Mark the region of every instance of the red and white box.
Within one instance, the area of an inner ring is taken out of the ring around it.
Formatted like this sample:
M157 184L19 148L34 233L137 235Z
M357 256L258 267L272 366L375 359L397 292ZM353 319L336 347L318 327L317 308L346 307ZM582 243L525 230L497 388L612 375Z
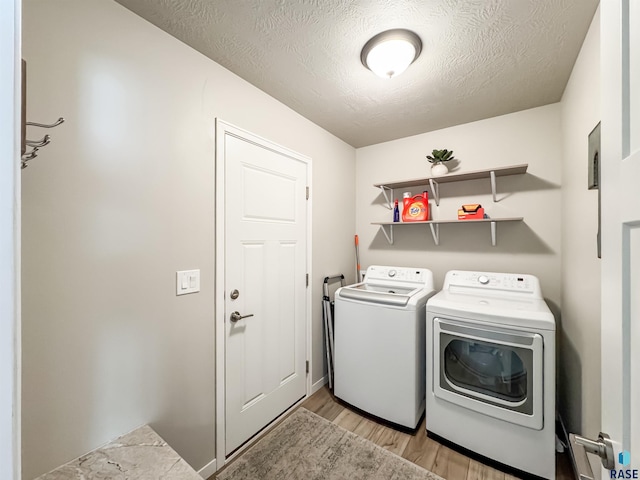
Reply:
M466 204L461 207L458 211L458 220L474 220L481 219L485 218L484 209L480 204Z

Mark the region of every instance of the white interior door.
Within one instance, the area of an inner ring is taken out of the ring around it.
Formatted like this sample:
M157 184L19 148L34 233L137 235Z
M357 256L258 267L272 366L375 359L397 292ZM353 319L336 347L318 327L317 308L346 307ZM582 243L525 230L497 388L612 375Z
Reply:
M602 0L601 6L602 118L601 174L602 216L602 310L601 315L602 347L602 431L610 435L613 441L616 469L640 469L640 4L635 0ZM602 471L602 478L611 478L609 471ZM622 451L630 452L629 456L619 456Z
M225 455L230 454L306 394L306 339L307 211L307 189L308 159L265 140L219 122L218 135L223 135L219 161L224 160L224 251L225 391Z

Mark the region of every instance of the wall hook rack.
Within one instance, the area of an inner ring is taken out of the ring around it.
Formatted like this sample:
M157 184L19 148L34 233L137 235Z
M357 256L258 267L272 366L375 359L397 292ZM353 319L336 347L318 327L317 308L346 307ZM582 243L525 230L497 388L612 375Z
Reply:
M47 134L41 140L30 140L25 137L23 141L21 160L21 168L23 169L27 167L27 162L38 156L39 149L49 144L51 140L51 136ZM59 117L58 120L50 124L45 124L34 122L25 122L25 126L31 126L41 128L53 128L58 126L65 121L63 117ZM31 147L31 150L27 151L27 147Z
M46 124L26 121L26 84L27 70L24 58L22 61L22 81L21 88L22 92L21 117L21 169L25 169L29 161L37 157L40 149L50 143L51 139L51 135L45 135L41 140L29 140L26 133L27 127L46 128L55 128L65 121L63 117L58 118L54 123Z

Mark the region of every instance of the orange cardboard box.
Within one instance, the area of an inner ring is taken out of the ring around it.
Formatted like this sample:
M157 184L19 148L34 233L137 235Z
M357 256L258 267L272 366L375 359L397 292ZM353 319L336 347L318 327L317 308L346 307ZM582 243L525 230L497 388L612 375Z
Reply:
M467 204L462 206L462 208L458 210L458 220L469 220L484 219L484 208L479 204Z

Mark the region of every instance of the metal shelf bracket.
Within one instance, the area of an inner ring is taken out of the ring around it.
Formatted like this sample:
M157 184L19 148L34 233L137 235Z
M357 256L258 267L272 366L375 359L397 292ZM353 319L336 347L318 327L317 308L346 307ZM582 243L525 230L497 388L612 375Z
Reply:
M393 189L387 187L383 185L379 187L387 203L386 207L391 210L393 209ZM390 194L386 193L390 191Z
M431 190L432 194L435 200L437 206L439 206L439 199L440 201L439 192L439 186L437 182L432 178L429 179L429 183Z
M495 171L491 170L490 173L491 186L493 198L493 203L497 202L496 193L496 176ZM493 226L493 221L492 224Z
M439 186L438 181L432 178L429 178L429 183L433 197L437 206L439 206L440 199L439 190ZM493 200L493 202L498 202L497 195L497 191L496 172L492 170L489 173L490 177L490 181Z
M387 231L385 227L385 225L380 225L380 227L387 240L390 245L393 245L394 241L393 232L393 225L387 225L389 228L389 233L387 233Z
M496 235L497 227L497 222L493 221L491 223L490 221L491 235L491 242L492 246L496 247L496 241L497 233Z
M434 242L436 246L439 246L439 229L440 225L431 223L429 225Z

